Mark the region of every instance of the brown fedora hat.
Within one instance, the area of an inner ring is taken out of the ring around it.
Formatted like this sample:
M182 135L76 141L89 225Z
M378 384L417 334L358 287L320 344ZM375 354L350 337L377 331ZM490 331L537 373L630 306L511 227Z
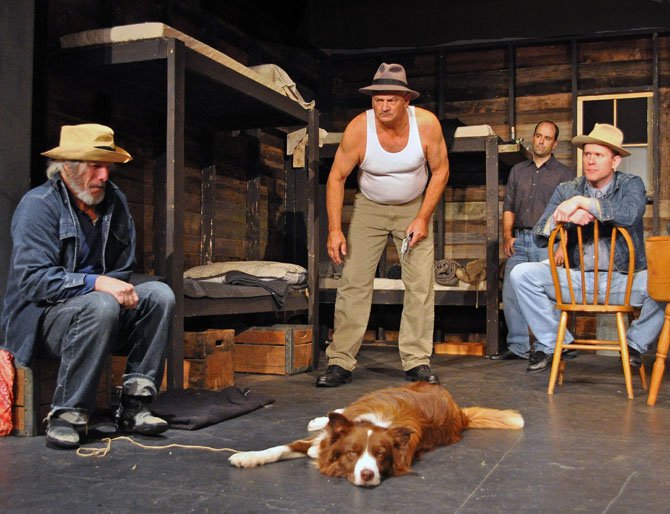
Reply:
M105 162L114 163L126 163L132 159L131 155L122 148L114 144L114 133L112 129L106 126L98 124L81 124L79 125L65 125L61 127L59 146L42 153L41 155L57 160Z
M392 64L382 63L375 74L371 85L366 87L360 88L359 92L372 96L372 95L384 93L394 93L398 92L409 93L411 99L417 98L419 93L409 88L407 82L405 69L402 65L393 63Z
M587 135L583 135L577 136L572 139L572 144L583 149L583 146L590 143L603 145L608 147L623 157L631 155L629 151L625 150L622 146L624 136L622 131L616 127L610 124L602 124L596 123L591 132Z

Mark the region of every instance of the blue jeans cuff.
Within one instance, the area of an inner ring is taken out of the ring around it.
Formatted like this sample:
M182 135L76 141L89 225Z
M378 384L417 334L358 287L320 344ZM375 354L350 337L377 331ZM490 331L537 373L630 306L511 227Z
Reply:
M123 394L129 396L149 397L154 398L157 394L157 388L152 377L145 375L134 373L132 374L127 374L123 375Z

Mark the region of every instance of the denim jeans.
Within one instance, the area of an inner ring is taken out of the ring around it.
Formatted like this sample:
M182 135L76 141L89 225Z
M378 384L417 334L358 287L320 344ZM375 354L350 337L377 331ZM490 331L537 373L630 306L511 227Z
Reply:
M53 356L59 357L61 361L50 416L66 410L87 413L94 407L98 382L107 356L114 350L128 349L127 371L123 376L123 392L130 395L155 397L162 378L175 300L173 292L166 284L159 282L146 282L135 287L139 300L137 307L131 310L122 309L116 299L108 293L93 292L61 302L47 308L41 319L40 329L41 347Z
M520 309L517 299L510 282L510 273L518 264L530 262L539 262L548 258L548 249L539 247L535 244L532 230L518 230L513 246L514 254L506 260L502 295L505 319L508 331L507 338L508 349L518 356L527 358L530 351L530 344L528 330L528 324Z
M515 292L521 311L537 340L534 349L553 355L560 314L555 308L555 291L548 262L519 264L510 274L511 286ZM665 304L653 300L647 293L647 270L636 272L632 285L631 304L635 306L641 306L640 317L632 323L627 332L627 341L630 346L641 352L647 351L657 339L663 324ZM623 300L626 282L626 274L614 273L612 279L610 300L613 304ZM582 289L580 270L571 270L575 297L581 297ZM559 270L559 277L563 298L570 298L565 270ZM593 280L594 272L586 272L586 292L590 302L593 298ZM600 272L599 281L601 288L599 300L604 301L604 285L607 280L607 272ZM573 341L573 336L566 331L565 345Z

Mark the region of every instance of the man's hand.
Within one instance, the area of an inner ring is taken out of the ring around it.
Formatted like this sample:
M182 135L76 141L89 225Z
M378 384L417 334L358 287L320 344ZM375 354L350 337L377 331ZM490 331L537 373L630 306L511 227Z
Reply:
M579 209L584 210L588 210L588 198L581 196L575 196L559 204L553 214L553 218L556 223L562 223L570 221L570 217Z
M564 256L562 248L559 244L555 252L554 251L554 256L555 264L558 266L562 266L564 263Z
M105 292L114 296L123 309L133 309L136 307L139 300L133 285L123 281L103 275L97 277L94 288L95 291Z
M427 223L421 218L415 218L410 224L406 230L406 235L413 233L409 246L410 249L422 240L426 238L428 234L428 230Z
M513 256L515 252L513 246L516 239L517 238L511 237L507 238L504 238L503 245L503 249L505 254L508 258Z
M577 225L583 226L588 224L594 221L595 217L591 213L587 211L582 209L578 209L569 216L568 221Z
M341 230L336 230L328 232L327 247L328 254L332 262L339 265L343 262L343 258L347 253L347 245L345 236Z

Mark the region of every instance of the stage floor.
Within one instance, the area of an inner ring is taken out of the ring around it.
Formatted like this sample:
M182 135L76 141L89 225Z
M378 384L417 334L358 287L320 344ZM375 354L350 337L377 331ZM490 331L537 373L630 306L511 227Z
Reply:
M344 479L325 478L303 458L246 470L231 467L227 461L228 454L189 449L145 450L122 441L113 443L110 455L100 458L81 458L72 451L46 449L44 437L0 437L0 511L9 513L108 512L214 512L255 513L280 512L440 513L599 512L667 512L670 463L670 384L663 382L656 407L648 407L638 377L634 376L635 400L627 400L618 358L583 355L567 364L566 381L552 397L545 394L549 373L526 374L526 361L495 362L481 357L433 356L433 367L460 406L478 405L521 410L527 425L522 431L474 430L465 432L462 442L430 452L414 465L412 474L385 480L375 489L356 488ZM149 446L174 443L259 450L304 436L308 421L375 389L405 383L396 348L363 348L352 383L335 389L314 388L315 377L323 370L288 377L236 374L236 384L274 397L273 405L198 431L169 430L160 438L136 438ZM648 356L645 361L649 370L654 357Z

